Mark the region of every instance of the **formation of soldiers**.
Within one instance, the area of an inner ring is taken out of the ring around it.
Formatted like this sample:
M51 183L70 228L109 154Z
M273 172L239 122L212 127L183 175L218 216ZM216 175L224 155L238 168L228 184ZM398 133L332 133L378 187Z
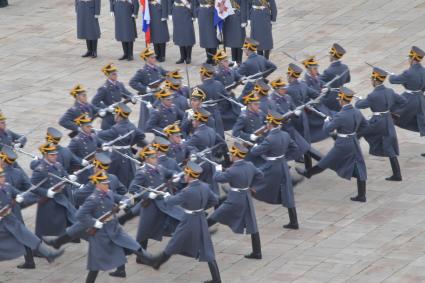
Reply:
M58 120L72 138L67 147L61 145L63 132L50 126L46 132L46 142L39 146L40 156L25 152L26 137L15 133L6 127L6 109L0 116L0 261L24 256L26 261L17 268L34 269L34 256L44 257L50 262L63 253L62 245L83 239L89 242L86 282L95 282L98 272L114 269L110 276L125 277L127 256L135 253L137 262L158 269L173 255L180 254L208 263L212 279L206 282L221 282L209 228L219 223L228 226L234 233L251 235L253 250L244 257L251 259L262 259L260 236L253 199L288 208L289 223L282 226L286 229L299 229L293 188L305 177L309 178L327 169L333 169L342 179L357 179L357 194L350 199L357 202L366 202L367 169L359 143L361 137L367 141L371 155L389 158L392 172L387 181L403 181L397 157L399 152L395 125L425 135L425 70L421 63L425 52L414 45L409 52L409 68L400 75L391 74L380 68L371 66L371 93L364 99L356 98L355 93L344 85L350 82L350 70L342 61L346 51L340 44L333 44L329 50L330 66L320 74L314 56L302 61L305 70L294 62L286 69L286 78L267 79L277 68L272 62L257 53L260 42L246 37L243 47L246 59L238 66L230 68L227 54L219 49L212 58L216 65L202 64L199 71L202 83L192 88L182 85L183 76L177 71L166 70L158 65L155 52L147 48L139 55L146 64L129 80L129 86L138 93L134 94L119 81L117 68L112 64L102 67L106 80L89 103L85 86L77 85L69 92L76 102ZM33 204L37 205L35 233L26 228L20 210ZM149 240L161 241L166 237L171 237L163 251L155 256L147 252ZM326 156L315 150L312 144L332 137L336 141ZM32 156L30 178L17 163L18 155ZM137 234L134 239L123 228L126 222L139 216ZM140 103L140 114L137 126L128 120L133 111L128 105ZM388 75L390 84L403 84L405 91L400 95L384 85ZM290 175L289 160L304 164L304 168L296 167L297 174ZM358 109L370 108L374 115L368 121ZM94 119L101 119L100 129L93 129Z
M215 0L145 0L149 8L150 41L153 45L157 61L162 62L166 61L166 46L170 39L168 24L170 20L173 28L172 38L174 45L179 47L180 57L175 64L191 64L192 49L196 42L194 25L198 22L199 31L199 44L205 51L208 64L215 64L213 57L220 44L231 49L232 61L241 63L243 54L242 48L246 34L246 27L250 22L251 28L251 37L259 42L258 49L258 54L263 55L268 59L273 46L272 25L277 21L277 9L275 0L230 0L234 14L228 16L224 21L221 36L217 36L217 30L214 18L215 8ZM134 60L133 49L137 36L137 21L140 7L139 0L110 0L110 12L115 20L115 39L122 43L123 54L118 60ZM97 43L101 35L100 25L98 20L101 10L101 0L75 0L75 6L77 25L77 38L85 40L87 45L87 52L81 57L97 58Z

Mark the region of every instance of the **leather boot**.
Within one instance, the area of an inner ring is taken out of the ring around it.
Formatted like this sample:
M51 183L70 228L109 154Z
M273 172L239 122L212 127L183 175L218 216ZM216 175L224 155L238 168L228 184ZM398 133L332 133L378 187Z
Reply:
M127 45L127 60L130 61L134 60L133 52L134 42L128 42Z
M320 152L315 149L311 147L309 151L308 152L311 157L316 161L320 161L323 157L323 156Z
M297 214L295 206L294 208L288 208L288 213L290 221L287 225L284 225L283 228L290 229L298 230L299 228L297 217Z
M389 158L391 166L393 173L393 175L392 176L385 179L385 180L390 181L402 181L402 179L400 167L397 157L391 157Z
M123 56L117 59L120 60L126 60L128 57L128 42L122 42Z
M92 45L90 40L86 40L87 52L80 57L90 57L92 53L92 47L91 47Z
M179 47L180 53L180 59L174 63L178 64L181 64L185 62L186 56L186 48L184 47Z
M207 223L209 228L210 227L216 224L217 222L211 219L212 218L207 218Z
M212 278L212 280L204 281L206 283L221 283L220 273L218 267L218 266L215 260L208 262L208 267L209 267Z
M271 50L265 50L264 53L264 57L267 59L269 59Z
M118 221L120 225L124 225L126 222L136 217L137 216L133 214L131 210L127 210L129 211L126 211L126 213L119 217L118 216Z
M114 272L110 272L109 275L113 277L125 278L126 276L125 265L122 265L118 267L117 268Z
M245 258L252 259L260 259L262 258L261 247L260 236L258 232L257 233L251 234L252 248L252 253L249 254L244 256Z
M160 53L159 44L153 44L154 48L155 56L156 54L156 58L158 61L160 57Z
M38 252L44 257L45 257L48 262L51 263L57 258L61 256L64 252L64 250L53 250L46 245L43 241L41 241L37 249Z
M136 261L136 263L141 264L146 264L148 263L144 262L143 257L142 255L137 254ZM143 250L146 251L148 244L148 240L143 240L139 242L140 245Z
M160 62L164 62L166 57L166 43L161 43L160 46L160 50L161 58Z
M231 52L232 60L233 61L237 62L238 56L238 48L231 48Z
M186 60L185 58L186 64L191 64L192 50L192 46L186 46L185 48L186 50L185 52L186 56Z
M211 64L213 63L212 56L214 55L211 55L210 51L211 50L207 48L205 49L206 53L207 59L205 63L207 64Z
M96 39L97 40L92 40L92 52L91 57L93 58L97 58L97 46L98 40Z
M242 48L238 48L238 53L236 62L237 62L239 66L242 62L243 56L243 52Z
M22 269L35 269L35 264L32 250L30 248L26 247L25 248L26 253L24 256L25 261L24 263L17 266L17 268Z
M151 261L152 265L151 265L155 270L159 270L160 266L166 262L167 261L168 261L171 256L168 255L163 252L157 255L152 257Z
M94 283L96 280L98 273L98 271L89 271L88 275L87 273L86 281L84 282L89 283Z
M48 245L56 249L58 249L63 245L72 241L72 238L70 237L65 233L57 237L55 236L47 236L43 237L44 242Z
M296 167L295 169L297 173L307 178L311 178L312 176L320 173L324 171L324 169L320 168L320 167L316 165L311 168L307 170L300 168Z
M357 185L358 195L355 197L353 197L349 198L353 201L364 202L366 202L366 181L364 181L357 179Z
M308 170L312 168L312 158L310 154L309 153L308 151L305 155L304 153L304 165L306 170Z

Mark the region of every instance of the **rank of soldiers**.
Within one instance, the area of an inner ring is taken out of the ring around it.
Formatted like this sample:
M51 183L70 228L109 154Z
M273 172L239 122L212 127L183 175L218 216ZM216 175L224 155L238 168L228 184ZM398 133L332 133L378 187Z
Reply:
M65 244L80 242L81 238L89 243L86 282L95 282L99 271L115 270L108 274L115 277L126 277L125 265L129 256L135 253L136 263L159 269L172 255L181 254L207 263L211 274L211 282L222 282L209 227L218 224L226 225L236 234L251 234L252 250L244 258L258 260L262 258L260 235L253 199L287 208L289 220L282 228L299 229L293 188L305 178L310 178L327 169L333 170L344 179L356 178L357 194L350 199L356 202L366 202L367 169L359 142L362 137L368 142L370 155L389 158L392 174L387 181L403 181L397 157L400 153L395 126L425 135L425 70L421 64L425 52L414 45L408 54L410 67L399 76L373 66L370 74L371 92L365 99L358 98L353 91L344 85L350 82L349 68L342 61L347 51L336 42L329 50L330 65L320 74L317 59L310 57L301 62L304 69L295 62L289 64L285 78L267 79L277 67L265 57L257 53L260 42L246 37L242 47L247 58L239 66L231 67L226 53L222 50L215 51L211 59L217 65L204 64L198 69L202 83L192 88L183 85L181 72L165 70L157 64L158 52L146 48L140 55L145 64L128 82L137 94L131 93L118 78L118 69L111 63L101 69L107 79L90 101L83 85L77 85L69 92L75 102L58 121L72 139L67 147L62 145L63 132L53 127L47 128L44 143L39 146L39 155L25 151L26 137L6 128L7 108L0 113L0 260L8 260L24 256L25 260L18 268L32 269L36 267L34 256L45 257L50 263L63 254ZM21 210L36 203L35 232L26 228ZM164 250L154 256L147 251L149 240L161 241L169 238ZM311 145L329 138L334 139L334 144L327 154L321 154ZM20 155L30 156L32 173L30 178L16 161ZM131 237L124 229L125 223L138 217L137 238ZM139 125L135 125L128 119L132 114L132 104L140 104ZM400 95L384 85L388 76L390 83L404 85L405 91ZM132 5L131 1L112 1L116 18L122 5ZM304 163L304 168L296 167L297 174L290 174L289 161ZM367 120L359 109L370 108L374 115ZM125 48L131 50L131 38L127 38ZM186 10L184 1L173 4ZM78 1L78 5L89 5L88 1ZM95 122L100 125L100 130L93 127ZM185 48L191 43L181 43Z

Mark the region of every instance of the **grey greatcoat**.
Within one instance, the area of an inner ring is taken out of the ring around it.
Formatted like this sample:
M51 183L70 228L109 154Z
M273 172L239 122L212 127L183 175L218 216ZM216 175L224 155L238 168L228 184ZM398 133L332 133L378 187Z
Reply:
M182 121L184 114L184 112L174 105L170 106L172 107L167 107L162 103L152 111L146 125L146 131L151 133L154 129L160 132L167 126L174 123L179 120Z
M73 106L66 111L61 117L59 121L59 125L73 132L78 132L78 126L75 122L75 119L85 113L93 119L98 111L97 107L93 105L88 103L86 104L82 104L76 101Z
M217 33L216 28L214 25L214 0L194 0L194 10L195 16L198 20L199 31L199 39L201 48L211 48L211 49L215 48L219 45L219 41L217 37Z
M184 209L191 211L199 211L191 214L185 212L171 239L163 252L168 255L178 254L194 258L204 262L209 262L215 260L215 255L213 245L209 231L204 210L217 204L219 198L211 192L208 185L196 179L180 192L173 196L166 198L165 202L168 207L174 207L179 206Z
M169 41L170 37L169 38L168 24L167 19L168 21L168 5L167 0L160 1L155 0L153 1L149 1L150 17L151 17L150 26L151 40L153 44L165 43Z
M227 17L224 22L223 26L223 30L224 44L226 47L235 48L242 48L246 35L245 27L241 27L242 24L247 24L248 16L248 5L247 0L231 0L232 5L234 9L234 14Z
M101 34L98 19L94 16L99 16L101 8L101 0L93 0L87 1L79 0L75 0L75 10L77 18L77 38L87 40L95 40L99 39Z
M263 173L250 162L243 160L235 161L225 172L216 172L214 178L218 183L228 183L231 187L226 200L216 209L210 217L213 220L230 227L234 233L243 234L253 234L258 232L258 230L254 206L252 201L250 187L251 189L252 184L258 181L263 177Z
M388 157L396 157L399 153L399 149L396 131L391 113L388 110L394 107L405 104L408 101L403 97L397 94L392 89L386 88L383 84L378 86L368 95L366 99L361 99L356 102L355 107L361 109L370 108L374 115L369 119L367 128L360 132L359 135L364 137L369 144L369 152L371 155Z
M77 169L81 167L82 159L76 156L71 150L66 147L63 147L59 145L56 145L58 153L57 162L61 164L65 171L70 174ZM41 163L42 163L42 160L36 159L38 160L32 160L30 164L30 169L33 170Z
M296 152L297 151L295 142L290 137L288 133L282 131L278 128L275 128L270 131L265 139L259 145L255 146L251 149L251 154L255 156L262 156L267 162L259 168L264 172L264 178L253 184L253 186L256 192L254 196L256 199L272 204L281 204L285 207L290 208L295 208L295 203L294 194L292 185L292 181L285 156L290 151ZM274 160L266 160L268 159L276 159Z
M249 36L259 42L258 50L269 50L273 49L272 22L276 22L277 16L277 9L275 0L246 0L250 2L249 3L251 26L251 36ZM263 7L265 8L258 8Z
M139 9L139 0L125 0L127 1L119 0L110 0L110 11L114 13L115 19L115 37L117 41L126 42L133 42L137 37L137 30L136 26L135 17L137 17Z
M321 99L323 104L333 111L339 111L341 107L340 106L337 99L338 97L338 88L351 81L350 72L345 70L348 70L348 66L344 64L339 60L332 62L327 69L325 69L323 73L318 78L325 83L325 84L329 82L337 76L347 72L327 87L332 89Z
M87 259L87 269L93 271L101 270L106 271L122 265L126 263L126 250L133 252L141 249L140 245L131 237L125 232L119 224L115 214L114 213L112 220L106 222L101 229L96 230L96 233L88 238L89 244L89 249ZM83 205L78 211L76 216L78 221L85 227L93 227L98 218L112 210L113 208L122 198L111 191L105 192L96 189Z
M184 5L181 0L168 0L170 5L170 11L172 16L173 28L173 40L174 44L181 47L186 46L193 46L196 42L194 27L193 22L194 15L193 11L194 11L193 1L186 0L188 7Z
M406 88L402 95L408 102L404 105L395 107L391 110L398 118L395 120L395 124L400 127L412 131L419 132L421 136L425 136L425 99L424 95L425 87L425 70L422 65L418 63L413 65L407 70L400 75L391 75L389 78L390 83L395 84L401 84Z
M353 177L355 177L362 181L367 180L367 174L366 167L357 136L357 132L361 131L367 127L367 121L359 110L354 108L350 103L341 108L341 111L336 114L330 122L325 122L324 129L328 132L338 131L336 133L347 135L346 137L337 136L333 147L316 165L323 169L329 168L335 171L342 178L349 180Z
M278 68L275 64L268 60L263 56L259 55L255 53L251 53L247 58L240 66L237 70L238 73L243 76L251 76L257 74L261 72L265 72L263 75L264 79L265 78L272 73Z

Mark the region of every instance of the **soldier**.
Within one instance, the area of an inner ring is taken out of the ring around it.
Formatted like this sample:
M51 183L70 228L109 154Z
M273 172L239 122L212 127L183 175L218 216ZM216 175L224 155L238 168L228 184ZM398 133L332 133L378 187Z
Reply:
M241 75L248 77L248 76L257 75L260 77L266 78L277 69L276 65L264 57L260 56L255 53L259 44L258 41L254 40L250 38L246 38L243 47L244 52L247 58L240 66L236 71Z
M336 138L334 147L313 167L307 170L296 168L298 173L308 178L320 173L328 168L332 169L342 178L349 180L354 176L357 180L358 196L350 198L353 201L366 202L366 182L367 176L366 167L361 150L359 142L357 138L357 134L367 128L367 122L359 110L354 108L350 103L354 95L354 91L341 86L339 96L339 102L341 105L341 110L332 119L328 118L325 121L325 130L330 133L336 130Z
M304 75L304 81L307 85L308 86L313 89L318 93L320 93L324 85L319 76L320 75L318 69L319 65L314 56L311 56L306 59L302 61L302 63L306 69L306 71Z
M128 117L132 111L126 104L120 103L115 107L115 125L113 125L111 129L99 131L97 136L102 140L107 141L112 141L119 137L129 133L129 132L134 131L130 135L115 142L111 145L103 146L102 149L112 151L111 157L112 163L109 169L109 173L116 175L121 182L127 187L130 185L131 180L133 180L136 168L134 162L123 156L125 155L132 157L133 153L130 147L134 145L143 146L145 136L143 132L138 129L129 121Z
M262 259L260 237L258 229L254 206L252 201L250 189L253 183L257 182L263 178L263 173L250 162L244 160L248 153L248 149L239 143L235 143L230 149L233 165L223 172L219 170L215 173L214 179L220 183L228 183L231 187L226 200L211 215L208 219L209 226L217 222L229 226L235 234L251 234L252 246L252 253L245 255L245 258L254 259Z
M21 148L25 146L27 139L24 135L20 135L6 128L6 117L0 110L0 147L7 145L13 147Z
M137 36L136 20L138 16L139 6L139 1L135 0L128 0L124 1L116 0L110 0L110 7L111 15L115 17L115 40L122 42L123 54L124 55L117 60L123 60L127 59L129 61L133 61L133 46Z
M168 243L163 252L152 258L152 268L159 269L173 254L179 254L197 259L202 262L207 262L213 279L205 282L220 283L221 281L219 270L215 258L214 248L211 239L205 214L205 210L217 204L218 202L217 196L212 193L207 185L199 180L199 178L202 172L202 168L197 164L189 161L184 170L184 174L185 182L189 185L173 197L166 193L164 201L167 207L183 207L184 215L171 239Z
M249 12L251 24L251 37L259 42L258 49L258 54L263 55L267 59L269 59L270 52L273 47L272 25L276 23L277 17L277 9L275 0L248 0L250 12Z
M174 124L169 125L163 129L163 131L166 135L167 136L170 143L169 148L167 152L167 156L175 160L179 166L182 166L185 161L188 160L190 153L190 149L182 144L181 130L178 124L174 122Z
M75 122L75 119L85 113L94 118L98 111L97 107L93 105L88 102L86 89L80 84L77 84L72 90L71 88L70 94L75 100L74 106L68 109L62 116L59 121L59 125L71 131L72 131L68 136L73 137L77 135L79 131L78 126Z
M152 145L156 150L157 158L159 166L161 166L172 172L174 173L172 174L178 173L182 171L176 160L169 157L167 154L169 150L170 145L170 141L162 137L158 136L156 136Z
M123 83L118 81L118 70L116 66L111 63L103 67L102 71L107 78L106 82L98 89L96 94L93 98L91 102L94 106L102 110L98 112L103 116L102 118L101 129L105 130L111 128L114 123L114 112L115 108L112 106L125 99L124 103L131 101L134 105L136 102L135 96L127 90Z
M93 228L89 240L89 249L87 259L87 268L89 272L86 278L86 283L94 283L100 270L109 270L118 267L117 271L110 273L109 275L122 278L126 277L125 267L126 259L126 255L134 253L139 257L148 261L147 255L137 242L126 233L119 224L116 217L116 205L124 206L128 203L121 197L113 193L109 188L109 183L108 176L103 172L99 172L91 177L92 182L95 184L96 188L93 193L77 212L77 218L84 226ZM99 219L106 213L111 213L111 216L106 220Z
M264 158L266 163L261 168L264 174L264 178L251 186L254 188L254 197L261 201L272 204L280 204L288 208L288 212L290 223L282 227L289 229L299 229L293 189L293 184L287 163L287 161L299 157L297 156L290 156L292 152L299 152L295 143L291 138L288 133L280 130L280 126L283 120L283 116L275 111L270 111L266 117L268 133L263 141L251 149L252 156L260 156Z
M146 125L146 131L153 132L154 129L161 132L164 127L177 121L178 120L182 120L184 113L177 107L173 103L173 99L171 91L167 89L162 89L154 94L161 102L161 103L157 108L153 110Z
M137 90L139 94L145 94L149 93L153 94L157 89L159 85L163 80L163 78L168 73L163 69L157 65L157 60L155 59L154 52L149 49L150 48L145 48L139 56L146 62L143 68L138 70L134 76L130 80L129 84L133 89ZM145 131L146 124L149 117L149 109L153 107L150 104L154 102L152 97L144 99L146 101L140 103L140 114L139 119L138 128Z
M185 62L189 65L191 63L192 49L196 42L193 22L194 20L194 8L192 0L169 0L169 4L170 6L169 11L172 16L173 30L173 41L175 45L179 46L180 52L180 58L175 64L181 64Z
M156 59L160 62L164 62L166 55L166 44L170 39L168 28L168 4L167 0L162 1L154 0L149 0L150 19L151 41L154 46L154 50L156 55Z
M248 17L248 2L240 0L231 0L231 4L234 10L234 14L230 15L224 20L223 29L223 34L224 46L231 48L232 57L232 61L236 62L239 66L241 64L243 55L242 48L246 35L245 29L247 25Z
M355 105L356 108L361 109L370 108L373 113L372 117L368 122L368 126L366 129L359 133L359 135L364 137L370 146L369 153L375 156L389 157L390 162L393 173L391 177L385 179L389 181L401 181L402 179L399 163L397 157L399 154L399 148L397 138L397 136L392 117L389 111L394 107L406 104L407 100L403 97L397 94L392 89L384 87L384 82L388 74L383 70L375 67L372 71L371 80L372 85L374 88L373 92L368 95L366 99L358 100Z
M18 266L18 268L31 269L35 269L35 264L32 257L32 250L37 251L41 256L46 258L49 263L53 262L56 258L62 255L64 251L53 251L46 246L43 242L26 227L24 223L18 207L25 200L23 195L15 188L6 182L6 173L0 166L0 239L0 261L11 260L24 255L26 262L23 264ZM29 253L31 256L31 262L27 261Z
M77 18L77 38L86 40L87 48L87 52L81 57L88 57L97 58L97 43L99 38L101 34L98 19L100 14L101 4L101 0L85 1L87 0L75 0L75 10Z
M0 0L0 8L3 8L8 6L8 0Z
M405 90L401 95L403 97L407 100L406 104L397 106L392 109L391 110L396 118L395 120L395 124L400 127L412 131L419 132L421 136L425 136L425 98L423 95L425 88L425 70L422 65L421 62L425 55L425 52L418 47L413 46L409 54L409 69L398 75L391 74L389 78L390 83L395 84L400 84L404 86ZM421 155L425 157L425 153Z
M331 48L330 53L329 51L330 56L329 56L331 64L319 77L319 80L323 81L325 84L329 82L337 76L342 75L339 79L335 80L332 84L329 85L330 90L326 96L322 99L322 103L327 106L330 110L335 111L340 111L340 105L338 102L338 90L332 90L338 88L351 81L350 74L348 66L342 63L341 59L346 52L344 48L338 44L334 43Z
M167 77L165 81L165 87L169 89L172 93L173 103L178 109L184 112L185 111L190 108L189 107L188 101L189 95L189 88L185 86L182 85L182 83L181 79L179 79Z
M268 111L274 107L272 102L270 99L269 92L271 89L269 85L262 79L260 79L255 82L253 89L255 93L256 92L259 98L260 104L260 108L263 112L264 113L268 113ZM243 90L249 90L250 88L247 83L247 87Z
M205 48L207 59L205 63L210 64L214 64L213 57L216 53L219 42L217 36L216 27L214 24L214 11L215 9L214 4L214 0L194 0L194 18L198 19L199 33L199 39L201 48Z
M72 225L75 221L75 208L67 197L69 189L64 181L60 181L57 177L64 177L68 175L63 166L57 161L58 153L55 143L45 143L38 148L43 155L43 158L34 170L31 179L31 184L37 184L46 179L39 187L32 191L39 196L39 198L36 216L35 234L40 237L43 236L55 236L60 235L65 232L66 227ZM51 176L56 175L56 177Z

